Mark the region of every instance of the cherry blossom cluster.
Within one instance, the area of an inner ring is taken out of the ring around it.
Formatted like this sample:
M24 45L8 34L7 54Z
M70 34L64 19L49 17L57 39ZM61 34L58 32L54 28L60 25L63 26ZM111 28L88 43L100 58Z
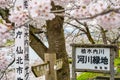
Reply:
M9 53L6 51L0 50L0 71L4 71L8 66L10 63L11 61L12 63L12 60L10 56L6 56L8 55L5 53Z
M31 23L32 25L34 21L34 24L36 24L41 27L42 26L46 24L46 20L51 20L56 16L52 13L51 12L52 7L51 4L51 0L29 0L28 5L28 10L21 9L23 8L22 5L22 4L18 4L17 2L15 3L19 5L17 5L15 6L15 10L10 12L9 20L14 23L18 26L22 25L27 22L31 20L32 20Z
M62 7L66 8L67 5L72 4L76 4L74 5L79 4L87 4L87 5L92 1L90 0L51 0L54 1L55 4L58 5L62 6Z
M90 5L86 5L82 3L83 4L79 3L78 5L82 4L81 5L78 9L75 9L70 12L70 14L71 16L78 19L86 18L95 16L95 15L99 15L98 17L97 18L97 23L103 27L103 28L107 29L111 29L120 27L120 23L119 25L120 21L119 19L120 17L119 18L120 15L114 12L109 13L102 15L100 15L98 14L100 14L105 11L109 10L111 7L113 9L120 8L120 0L116 0L111 0L111 2L107 1L103 0L97 0L96 2L92 2L88 4ZM113 3L112 2L112 1L115 2ZM113 5L111 4L115 4Z
M83 1L83 4L88 4L92 1L90 0L80 0L78 1Z
M11 14L9 18L10 21L14 23L16 23L17 26L23 25L25 23L30 19L34 20L30 22L32 23L30 24L33 24L35 26L40 26L36 28L39 28L44 25L46 24L46 20L52 20L55 16L52 12L51 14L52 4L51 6L51 1L55 1L53 2L57 5L65 6L70 4L69 3L73 4L72 3L76 6L77 9L75 9L71 11L70 10L70 14L69 12L70 16L73 16L71 17L82 19L80 18L90 17L100 13L104 11L105 10L109 9L110 3L107 2L109 1L101 0L97 0L95 3L95 0L29 0L28 9L28 11L22 9L18 10L14 10L16 11L9 13ZM119 5L119 0L110 0L112 4L114 4ZM19 8L23 6L21 5L20 5ZM17 7L18 9L18 6Z
M32 24L35 28L39 29L43 29L41 28L46 24L46 20L43 19L38 17L39 18L33 18L33 19L30 23L31 26Z
M99 16L97 19L99 25L108 30L113 29L115 26L115 28L119 28L120 26L120 14L113 12L110 13L102 16Z
M95 3L92 3L88 5L83 5L81 6L77 9L71 11L70 14L72 16L75 18L79 18L79 19L87 17L90 17L100 13L108 8L109 5L104 1L103 0L99 0ZM78 4L79 5L82 3Z
M5 20L2 19L0 15L0 46L6 45L4 44L8 41L7 40L12 38L12 36L10 36L10 32L9 31L11 28L11 24L6 23Z
M44 19L47 20L52 18L52 15L54 17L52 13L51 12L50 14L51 10L52 7L50 3L52 2L49 0L32 0L30 1L29 2L29 7L30 13L33 19L34 18L39 17Z
M11 33L2 33L4 34L0 33L0 46L5 46L5 43L6 45L8 38L9 40L10 34Z
M95 3L91 3L89 6L88 11L92 17L93 16L96 14L98 14L104 11L105 9L106 11L109 7L109 5L106 1L102 0L99 0Z
M5 25L1 23L0 24L0 33L5 33L8 29L9 28Z
M27 10L19 10L21 11L16 11L12 12L12 10L10 13L9 20L17 25L16 26L16 27L20 27L19 26L24 24L29 20L28 15L28 14Z
M6 74L5 78L3 75L4 75L4 71L8 71L6 70L8 69L10 64L14 61L13 51L14 47L10 46L11 47L4 48L0 48L0 80L6 80L6 76L7 76L8 80L13 80L12 75L11 73L8 77ZM2 78L2 76L3 76L3 77Z
M0 8L4 8L3 9L10 7L8 6L13 2L10 0L0 0Z
M112 4L113 7L116 8L120 8L120 0L110 0Z
M34 22L35 21L37 21L39 26L42 26L46 24L45 20L46 21L47 20L51 20L56 16L52 13L51 12L52 6L51 5L51 0L30 0L29 3L29 7L30 15ZM38 24L36 22L34 23ZM39 21L39 22L38 23L38 21ZM40 23L40 24L39 25L39 23Z
M10 70L6 71L7 74L2 77L2 80L6 80L7 77L7 80L14 80L15 76L15 74L13 70L9 71Z
M76 9L71 11L70 15L75 18L79 18L80 20L80 18L89 17L90 15L88 12L87 6L83 6L79 7L79 9Z
M80 18L90 17L100 13L105 10L109 9L111 4L113 4L115 8L115 6L120 7L120 0L111 0L107 1L103 0L29 0L28 9L29 11L28 12L24 10L19 10L9 13L11 14L9 18L10 21L14 23L16 23L17 26L19 26L25 23L30 19L32 19L33 20L31 24L36 24L38 26L42 26L46 24L46 20L52 20L55 16L51 11L52 7L51 2L52 1L57 5L65 6L73 3L73 4L78 8L73 10L69 12L70 16L73 16L71 17L82 19ZM6 4L10 2L10 0L1 0L1 3L5 3L6 1ZM19 1L16 1L16 5L17 3ZM19 6L20 7L22 7L22 5ZM3 7L2 4L1 7ZM109 1L109 5L108 3ZM29 15L29 19L28 17ZM18 8L18 5L17 7Z
M51 0L54 1L55 5L59 5L65 7L67 6L65 5L69 5L67 4L72 3L76 1L74 0Z
M8 41L6 40L10 38L10 33L6 31L10 30L9 29L5 24L0 23L0 46L2 46Z

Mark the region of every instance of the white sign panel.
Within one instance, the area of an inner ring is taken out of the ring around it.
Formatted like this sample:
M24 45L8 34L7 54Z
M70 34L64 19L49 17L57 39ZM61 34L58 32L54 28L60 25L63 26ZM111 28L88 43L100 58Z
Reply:
M24 56L25 56L24 51L24 28L19 28L15 30L15 73L16 77L15 75L15 80L24 80L25 70L24 71L25 68L24 63L25 65Z
M85 69L90 70L99 70L106 71L110 71L110 48L76 48L75 59L75 69L82 69L80 70L84 69L85 71Z

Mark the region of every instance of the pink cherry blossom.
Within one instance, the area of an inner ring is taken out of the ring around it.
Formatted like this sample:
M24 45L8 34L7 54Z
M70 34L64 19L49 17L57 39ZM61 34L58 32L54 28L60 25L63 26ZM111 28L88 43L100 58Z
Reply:
M2 51L0 53L0 70L3 71L6 69L9 64L9 61L6 56L6 52Z
M108 30L112 29L113 28L119 28L120 26L120 14L114 13L116 12L111 12L111 13L101 16L100 15L97 19L99 25Z
M10 40L11 35L10 37L9 28L10 27L8 27L4 24L0 23L0 46L2 46L6 43L9 38Z
M84 4L89 4L91 1L92 0L82 0Z
M88 9L91 16L95 16L93 15L98 14L102 12L108 8L109 4L106 3L108 2L101 0L100 2L99 0L95 3L92 3L90 4Z
M46 24L46 20L51 20L56 17L55 16L52 12L51 14L52 5L51 7L51 0L32 0L30 1L29 2L29 7L30 15L33 21L32 20L30 24L33 24L35 27L40 28L42 28L40 27Z
M10 7L8 6L13 2L10 0L0 0L0 8L4 8L3 9Z
M22 10L20 11L15 11L10 13L9 20L17 25L15 26L17 27L24 24L29 20L28 15L28 14L27 10Z
M29 8L31 17L33 18L37 18L37 17L41 18L45 20L50 20L54 18L55 17L53 13L51 13L52 6L51 5L51 1L49 0L31 0L29 3Z
M54 1L55 4L57 5L59 5L64 7L66 7L69 3L73 3L76 2L77 0L51 0ZM78 0L78 1L80 1Z
M88 7L86 6L82 6L78 9L72 10L70 14L72 16L75 18L83 18L91 16L90 15L88 12Z
M1 23L0 24L0 33L5 33L8 29L9 28L5 25Z

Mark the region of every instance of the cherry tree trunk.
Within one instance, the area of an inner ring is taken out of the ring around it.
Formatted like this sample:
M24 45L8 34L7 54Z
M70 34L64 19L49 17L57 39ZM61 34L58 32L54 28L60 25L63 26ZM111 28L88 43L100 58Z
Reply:
M63 60L63 68L62 69L57 71L57 80L70 80L70 74L69 67L68 56L66 50L65 43L64 32L63 27L64 17L62 17L56 16L55 19L54 19L51 21L47 21L47 35L49 46L48 53L56 53L57 57L57 59L58 59L62 58Z
M47 25L46 30L47 28L47 34L46 32L49 47L47 49L42 43L41 45L41 41L40 41L33 35L34 33L30 35L31 41L31 46L44 61L43 55L44 57L44 53L56 53L57 59L63 59L63 68L57 71L57 80L70 80L70 72L69 67L68 56L66 50L65 43L64 32L63 27L64 17L56 16L53 20L49 21L47 21ZM64 9L60 6L55 6L54 3L52 3L53 7L52 11L53 10L55 10ZM39 43L38 46L39 46L37 49L37 46L33 44L37 44L35 43ZM39 51L38 49L39 47Z

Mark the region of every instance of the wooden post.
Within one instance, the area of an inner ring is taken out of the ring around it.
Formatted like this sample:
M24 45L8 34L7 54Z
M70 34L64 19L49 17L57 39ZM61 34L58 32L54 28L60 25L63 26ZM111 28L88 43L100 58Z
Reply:
M111 48L110 51L110 57L111 55L110 62L110 80L114 80L114 73L115 75L114 68L114 62L115 52L113 48Z
M56 63L56 54L54 53L45 53L45 62L49 62L50 67L49 71L50 72L45 75L46 79L47 80L57 80L56 69L55 71L54 66Z
M75 56L75 51L75 47L72 47L72 74L72 80L76 80L76 76L75 67L75 62L74 61L75 57L74 58L73 56Z

